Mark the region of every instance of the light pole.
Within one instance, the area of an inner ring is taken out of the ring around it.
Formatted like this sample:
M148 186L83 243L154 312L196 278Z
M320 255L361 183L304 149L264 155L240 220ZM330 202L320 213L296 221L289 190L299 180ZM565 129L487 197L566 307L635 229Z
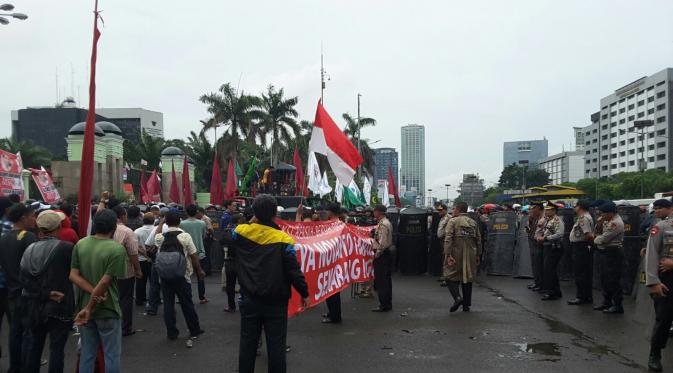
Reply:
M645 160L644 135L644 129L654 124L654 120L638 120L633 123L634 128L640 129L641 143L641 158L639 164L639 169L641 176L641 199L644 198L644 173L646 166Z
M9 20L4 17L11 17L20 20L25 20L29 17L25 14L21 13L0 13L0 24L5 25L10 24ZM0 5L0 11L4 11L9 12L13 10L14 6L11 4L4 4Z
M446 189L446 202L448 205L449 199L449 189L451 185L452 184L445 184L444 186Z
M431 208L432 204L432 189L428 189L428 204Z

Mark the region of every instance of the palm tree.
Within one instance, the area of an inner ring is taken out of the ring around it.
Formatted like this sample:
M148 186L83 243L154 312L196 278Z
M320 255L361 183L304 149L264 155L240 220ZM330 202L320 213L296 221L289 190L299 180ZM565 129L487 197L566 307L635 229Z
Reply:
M42 166L49 166L54 156L45 148L35 144L31 141L28 140L24 141L20 141L9 138L0 139L0 149L16 154L20 152L24 168L39 168Z
M228 132L231 136L234 145L231 154L235 154L238 149L239 140L243 138L247 138L254 116L254 110L258 104L258 100L254 96L246 95L242 92L239 94L235 88L229 83L224 83L217 92L202 95L199 100L208 106L207 110L213 117L212 119L215 124L221 124L228 127Z
M194 162L195 168L195 182L198 190L208 190L212 174L214 148L203 131L197 134L193 131L191 131L186 143L186 150L187 156L191 158Z
M300 128L297 122L298 113L295 108L298 102L298 97L284 98L284 88L277 90L273 85L269 85L266 93L263 93L261 97L261 108L262 114L261 125L263 132L271 135L271 165L277 164L281 143L290 149L294 139L300 132Z
M167 146L167 142L163 138L153 137L143 130L139 141L136 145L126 139L124 142L124 158L128 163L137 167L140 167L141 160L147 161L147 170L158 169L163 149ZM168 144L173 144L173 141L169 141ZM178 143L174 145L182 145Z
M344 113L342 116L346 122L346 126L344 130L345 134L350 137L352 143L359 148L359 151L364 161L363 166L370 174L373 167L373 152L366 139L359 138L361 129L365 127L371 127L376 125L376 120L368 117L361 117L358 124L358 119L352 117L349 113Z

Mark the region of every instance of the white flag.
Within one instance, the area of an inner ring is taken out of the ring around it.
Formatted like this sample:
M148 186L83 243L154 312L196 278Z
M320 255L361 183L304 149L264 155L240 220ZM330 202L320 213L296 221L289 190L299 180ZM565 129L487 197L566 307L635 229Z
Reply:
M371 191L372 187L370 182L366 175L363 175L363 191L366 205L370 205L371 203Z
M142 159L141 158L140 163L141 165L146 166L148 165L148 162L146 160Z
M321 181L319 191L321 198L328 194L332 192L332 188L329 184L329 182L326 171L325 171L321 179Z
M354 179L352 179L348 187L353 194L358 198L360 198L361 194L360 190Z
M343 187L339 180L339 178L337 178L336 181L335 189L335 193L336 201L339 203L341 203L343 198Z
M310 152L308 159L307 171L309 179L308 180L308 189L312 191L313 193L322 195L322 183L320 169L314 152Z
M388 190L388 183L386 180L384 183L383 194L383 196L382 201L380 201L384 206L389 207L390 205L390 198Z

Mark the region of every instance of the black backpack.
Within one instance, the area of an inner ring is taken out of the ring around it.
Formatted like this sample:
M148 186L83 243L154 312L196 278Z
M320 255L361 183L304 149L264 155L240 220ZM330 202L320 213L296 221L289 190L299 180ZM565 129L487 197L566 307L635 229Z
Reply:
M187 264L183 246L178 239L178 235L184 233L180 231L171 231L163 234L164 240L155 259L155 268L160 278L164 280L173 280L185 277L187 268Z

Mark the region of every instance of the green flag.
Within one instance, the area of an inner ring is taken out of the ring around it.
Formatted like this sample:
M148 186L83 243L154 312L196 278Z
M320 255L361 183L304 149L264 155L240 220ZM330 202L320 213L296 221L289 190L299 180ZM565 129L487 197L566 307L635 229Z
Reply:
M241 192L243 195L247 194L248 189L252 180L257 165L257 161L256 156L253 156L252 162L251 163L247 171L243 180L241 188Z
M342 203L344 207L349 209L354 207L361 206L365 205L365 204L360 198L360 196L358 196L349 189L351 188L344 187L343 190L343 198Z

